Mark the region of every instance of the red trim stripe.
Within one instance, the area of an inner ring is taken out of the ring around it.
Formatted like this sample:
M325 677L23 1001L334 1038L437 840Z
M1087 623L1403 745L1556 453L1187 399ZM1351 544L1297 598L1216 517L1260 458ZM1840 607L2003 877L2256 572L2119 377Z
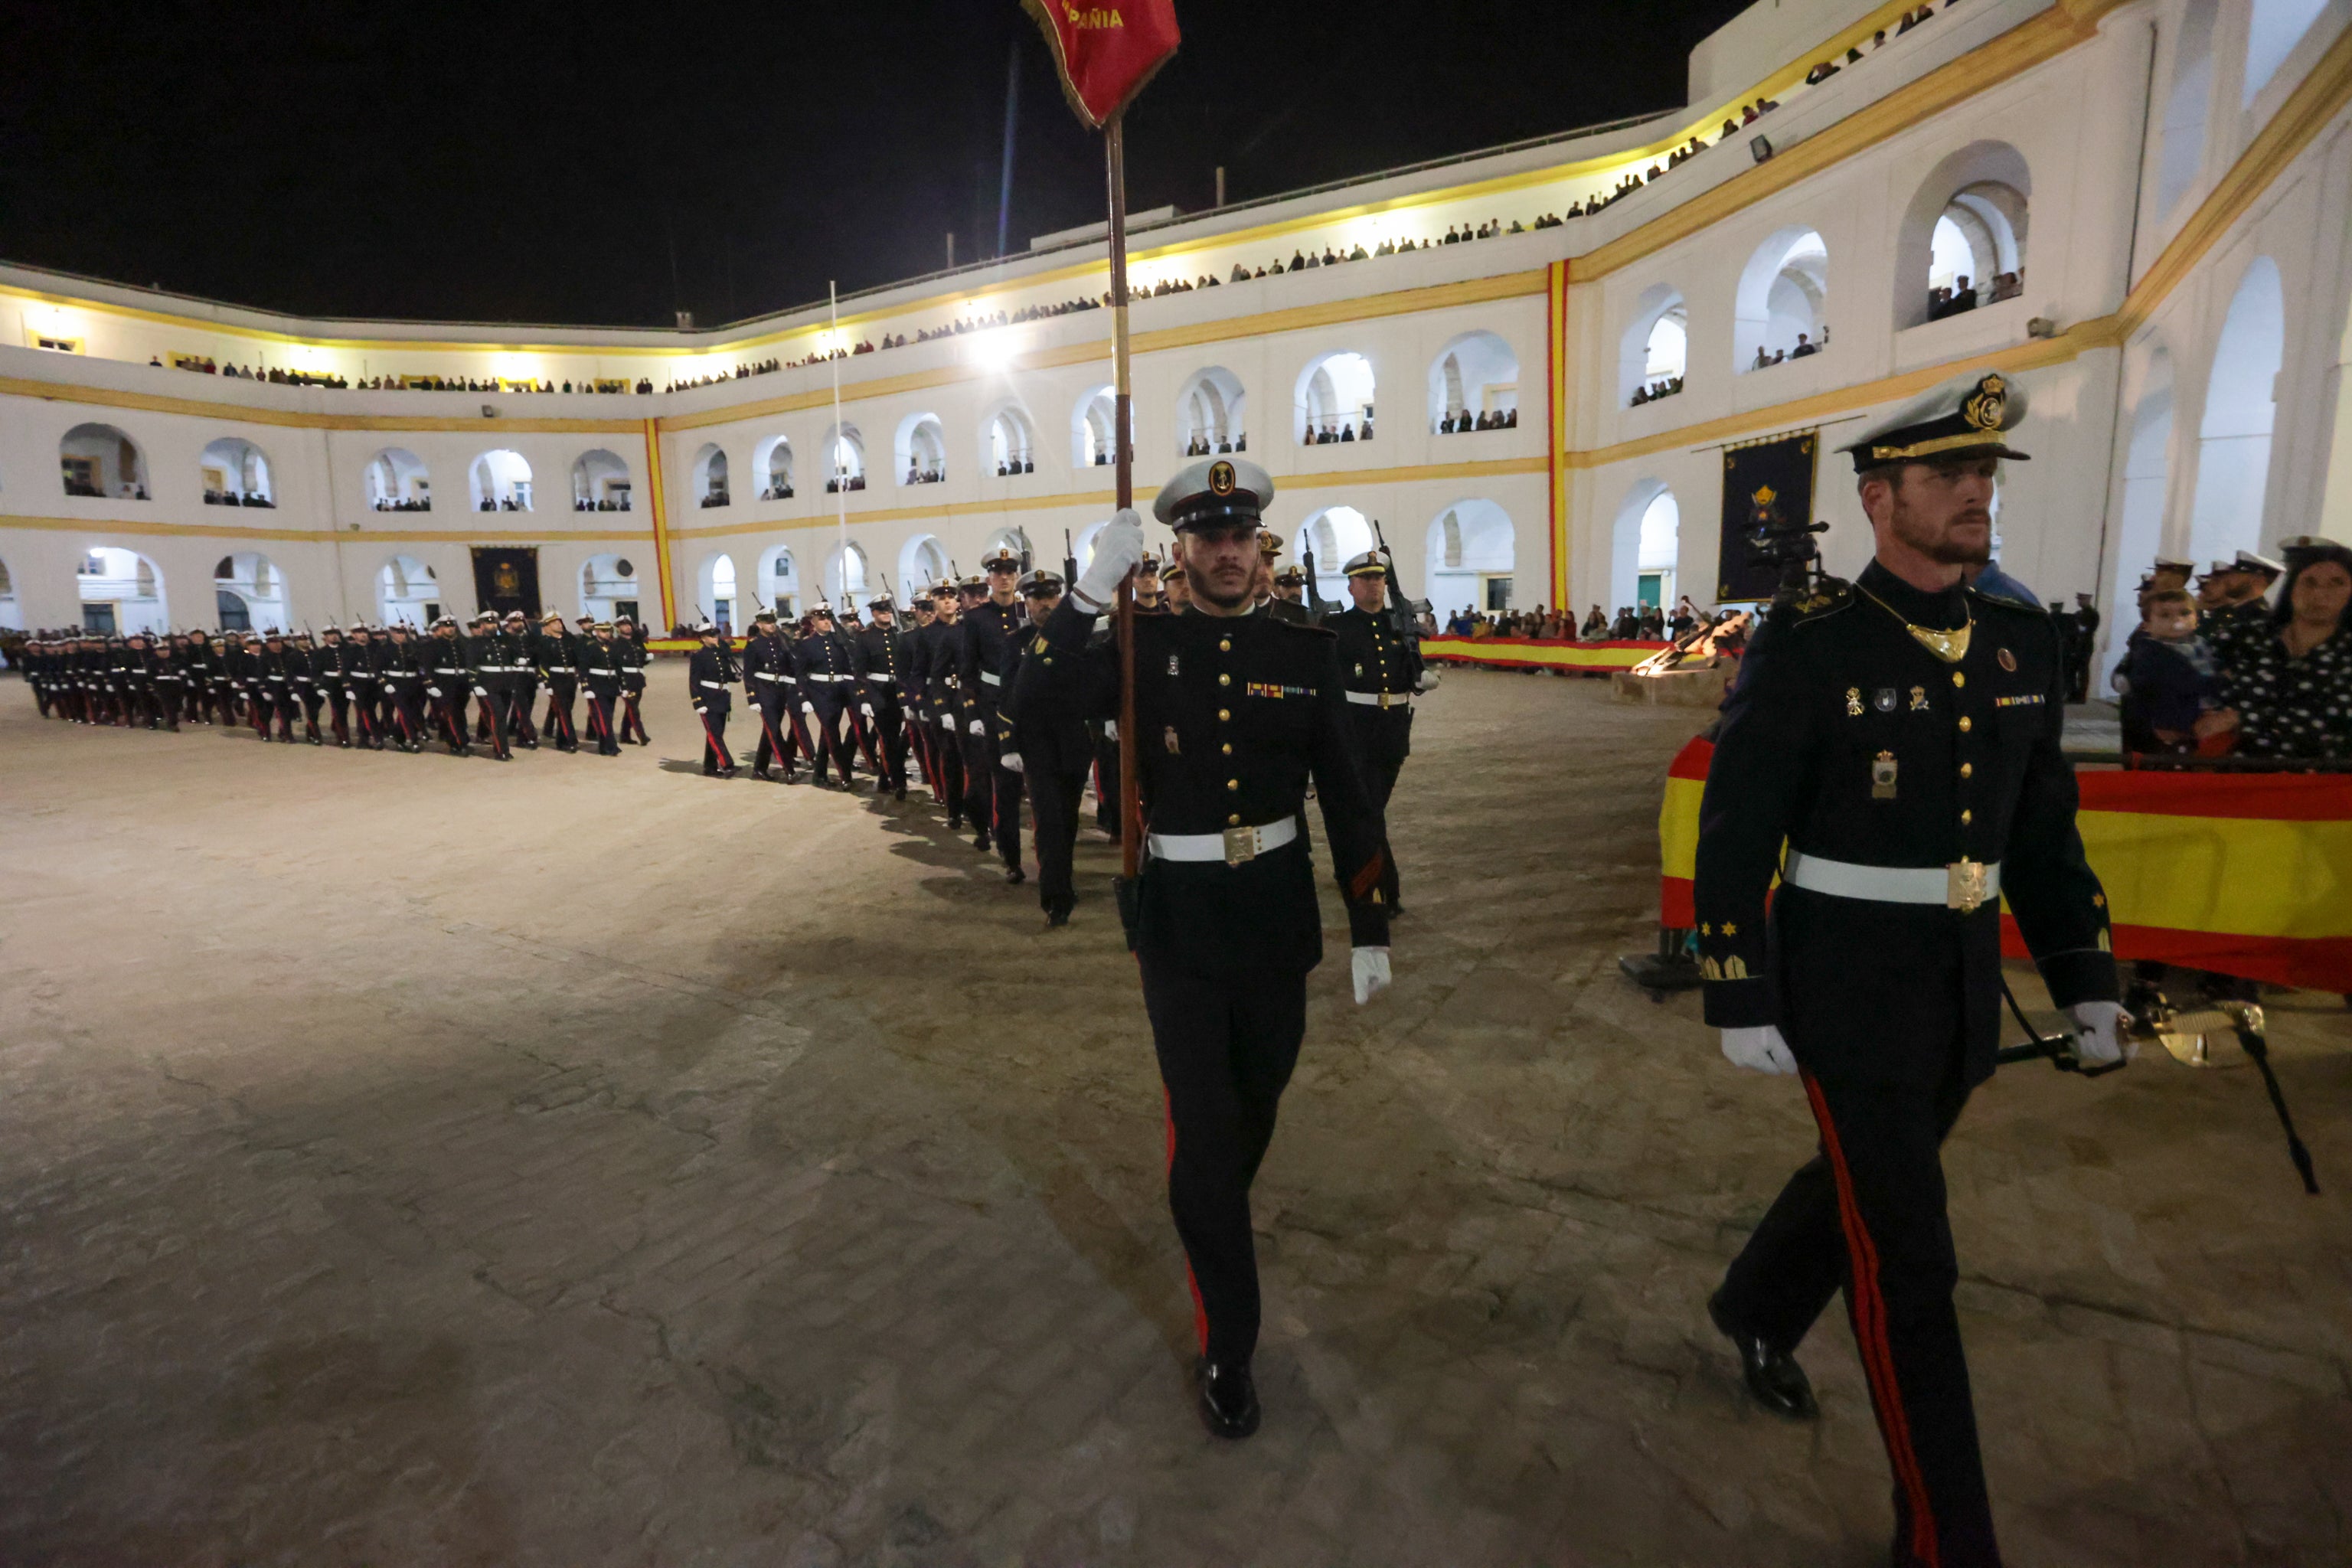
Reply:
M1938 1568L1939 1553L1933 1514L1904 1411L1879 1282L1879 1262L1874 1243L1861 1215L1833 1121L1816 1080L1809 1071L1801 1077L1833 1174L1849 1255L1849 1270L1853 1284L1851 1312L1884 1441L1910 1509L1913 1554L1925 1568Z
M1209 1328L1205 1306L1187 1254L1185 1264L1186 1279L1194 1307L1196 1337L1202 1356L1206 1356L1209 1343ZM1163 1081L1163 1106L1166 1123L1166 1162L1163 1173L1164 1179L1171 1179L1177 1147L1177 1135L1172 1115L1172 1100Z

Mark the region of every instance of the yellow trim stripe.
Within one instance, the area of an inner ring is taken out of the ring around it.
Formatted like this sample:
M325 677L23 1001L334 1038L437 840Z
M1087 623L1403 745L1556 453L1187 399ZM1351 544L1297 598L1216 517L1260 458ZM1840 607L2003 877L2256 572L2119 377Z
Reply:
M656 561L664 628L677 626L670 537L667 521L666 489L659 441L659 421L649 418L643 423L650 492L654 546Z
M1663 877L1694 880L1700 821L1700 805L1706 782L1703 778L1689 779L1668 776L1659 818Z
M2171 816L2141 813L2083 811L2076 817L2087 856L2102 881L2115 924L2256 937L2337 938L2352 936L2352 822Z
M221 524L192 524L109 517L86 518L0 514L0 530L80 532L110 536L220 538L343 545L379 542L484 542L508 540L546 544L572 542L641 542L648 536L644 529L623 530L553 528L542 531L512 521L530 514L499 513L500 525L493 531L368 528L340 531L326 528L267 527Z

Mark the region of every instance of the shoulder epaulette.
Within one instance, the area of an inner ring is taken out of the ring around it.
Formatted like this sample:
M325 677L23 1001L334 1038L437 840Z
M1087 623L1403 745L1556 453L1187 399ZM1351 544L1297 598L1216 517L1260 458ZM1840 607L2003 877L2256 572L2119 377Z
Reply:
M2020 600L2002 594L1981 592L1971 583L1966 589L1969 598L1975 604L1990 606L1995 606L2013 612L2032 615L2040 617L2046 617L2049 613L2042 605Z
M1775 608L1789 625L1801 625L1822 619L1847 607L1854 602L1855 594L1852 584L1845 580L1825 576L1810 585L1804 594Z

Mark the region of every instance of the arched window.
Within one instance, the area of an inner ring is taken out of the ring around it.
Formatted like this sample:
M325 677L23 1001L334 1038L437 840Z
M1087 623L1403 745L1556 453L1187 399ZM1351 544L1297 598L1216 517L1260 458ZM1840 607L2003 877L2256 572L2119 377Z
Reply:
M1010 550L1025 563L1034 562L1030 541L1024 529L1017 526L999 528L988 535L982 545L982 558L1001 549Z
M1500 610L1512 607L1515 531L1509 515L1494 501L1477 499L1458 501L1446 509L1431 524L1424 549L1425 596L1441 621L1457 609ZM1324 563L1318 553L1318 580Z
M1602 607L1612 618L1623 609L1654 604L1670 610L1675 602L1680 508L1670 488L1655 479L1637 481L1621 505L1612 531L1608 604Z
M2230 558L2238 550L2260 547L2274 416L2274 384L2283 363L2284 335L2283 293L2279 270L2270 257L2258 257L2247 269L2228 310L2217 342L2200 422L2197 479L2189 543L2191 560Z
M1304 567L1307 552L1313 552L1316 590L1323 598L1344 602L1346 598L1345 563L1353 556L1371 548L1374 542L1369 522L1361 512L1349 506L1328 508L1312 515L1301 525L1292 542L1291 557Z
M1492 331L1477 331L1459 335L1446 344L1431 366L1428 392L1430 429L1439 435L1517 426L1518 363L1507 341Z
M1944 157L1916 188L1896 228L1898 289L1895 322L1898 330L2006 301L2023 293L2032 174L2021 153L2006 142L1979 140Z
M727 458L723 449L714 443L706 443L698 452L692 466L692 486L698 506L703 509L720 508L730 504Z
M763 502L792 500L794 495L793 467L791 443L786 437L778 436L766 439L754 451L754 471L761 483L761 499Z
M0 628L21 631L26 629L21 608L13 578L5 561L0 561Z
M1034 432L1027 417L1018 407L1009 405L999 410L986 424L987 449L985 459L998 477L1010 477L1034 472Z
M941 542L934 535L923 534L909 539L901 549L898 571L900 584L904 591L912 592L947 581L950 571L948 556Z
M275 505L268 462L258 447L239 437L221 437L208 444L200 455L199 474L205 504L269 508Z
M478 511L529 511L532 510L532 476L529 464L520 454L509 449L495 449L476 458L469 473L473 507Z
M1300 376L1295 401L1294 435L1304 445L1335 444L1372 439L1374 420L1374 376L1370 360L1359 353L1345 352L1323 355L1310 362Z
M732 557L723 552L718 552L705 558L697 574L698 595L698 610L726 632L730 633L737 618L737 572Z
M386 626L398 622L422 631L441 614L440 588L434 569L413 557L397 553L380 568L377 576L379 618Z
M2120 629L2108 637L2106 668L2119 661L2126 647L2125 633L2138 621L2137 584L2139 571L2163 552L2165 519L2169 482L2169 444L2175 418L2171 356L2159 347L2150 358L2131 414L2119 506L2110 626ZM2103 679L2094 689L2108 690Z
M283 574L266 555L241 552L223 558L215 566L215 587L225 629L285 630L293 626L287 585ZM229 626L233 600L240 607L247 627Z
M898 472L902 485L940 483L947 478L942 424L935 415L924 413L908 416L898 426L895 447Z
M2327 0L2253 0L2251 14L2242 107L2251 107L2327 6Z
M1218 365L1193 372L1180 387L1177 401L1177 437L1179 454L1191 457L1246 451L1245 394L1242 382L1232 373Z
M824 446L827 459L826 493L866 489L866 469L862 437L854 424L828 429Z
M583 453L573 465L572 477L575 511L626 512L632 510L633 486L626 463L614 453L598 447Z
M2218 0L2186 0L2174 47L2170 87L2165 97L2160 135L2161 142L2157 176L2157 211L2159 216L2169 214L2196 184L2203 164L2213 80L2212 41Z
M59 447L62 484L66 496L89 499L148 500L148 479L141 449L126 434L110 425L81 424L67 431Z
M845 579L844 573L845 551L837 546L829 556L824 569L828 602L837 606L859 604L869 592L867 558L863 549L854 542L845 546L847 568Z
M115 547L99 547L87 551L76 569L76 585L84 629L109 634L167 631L171 625L162 576L152 561L139 552Z
M1074 465L1077 467L1111 466L1116 462L1115 436L1115 403L1108 386L1097 386L1082 395L1074 407L1072 424Z
M378 511L427 511L431 510L430 480L425 466L415 455L403 448L389 448L377 452L362 472L368 507Z
M580 595L582 612L605 622L625 616L635 620L639 613L639 587L635 562L616 553L602 553L591 556L581 567Z
M1798 226L1780 230L1756 249L1743 270L1736 293L1734 329L1735 369L1742 374L1815 353L1824 345L1827 256L1822 237L1811 228Z
M1620 342L1619 395L1624 406L1636 406L1678 394L1684 387L1686 370L1688 311L1683 297L1671 284L1654 284L1639 296Z
M782 616L795 617L800 614L800 585L794 556L790 547L772 546L762 552L760 563L760 588L761 601Z

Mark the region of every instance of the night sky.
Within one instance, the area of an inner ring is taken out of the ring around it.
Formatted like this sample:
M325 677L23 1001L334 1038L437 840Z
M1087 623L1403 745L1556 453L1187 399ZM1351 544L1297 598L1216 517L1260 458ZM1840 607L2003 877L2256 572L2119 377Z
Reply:
M1020 106L1008 238L1017 252L1031 236L1102 218L1100 147L1063 102L1042 36L1013 0L942 0L900 5L440 5L343 0L217 6L176 0L18 0L8 101L0 117L0 258L315 316L662 326L683 308L707 326L822 299L830 277L846 292L938 268L952 229L960 262L994 252L1008 76L1017 57ZM1435 0L1390 6L1301 0L1177 0L1186 42L1129 116L1130 205L1206 208L1222 163L1234 201L1681 104L1687 49L1745 0Z

